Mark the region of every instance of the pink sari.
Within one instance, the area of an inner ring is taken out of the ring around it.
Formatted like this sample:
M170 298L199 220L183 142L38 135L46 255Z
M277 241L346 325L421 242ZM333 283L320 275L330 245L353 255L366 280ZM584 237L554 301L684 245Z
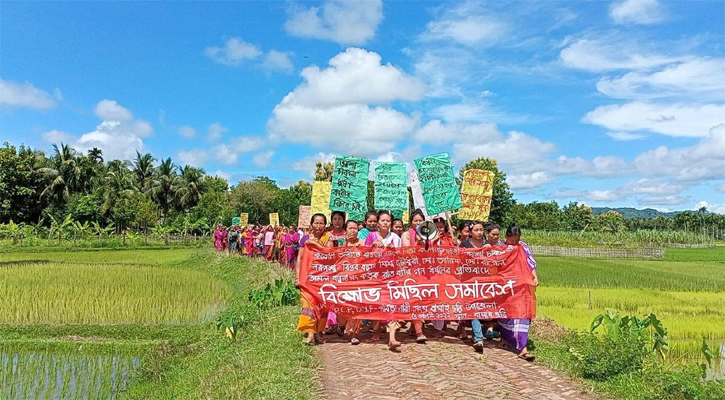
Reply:
M295 249L294 245L299 243L299 233L295 232L292 236L290 233L285 234L283 241L285 245L286 259L289 262L295 262L296 258L297 249Z
M226 231L222 230L216 230L214 234L215 241L215 245L216 249L220 251L224 249L224 245L223 238L227 235Z

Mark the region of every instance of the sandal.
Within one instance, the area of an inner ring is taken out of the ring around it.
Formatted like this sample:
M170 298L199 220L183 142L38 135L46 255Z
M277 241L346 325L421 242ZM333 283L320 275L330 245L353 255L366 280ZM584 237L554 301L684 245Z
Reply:
M358 339L355 337L353 337L350 342L352 346L353 345L359 345L360 343L359 339Z
M532 362L535 360L535 356L527 352L526 353L520 354L519 353L518 357L528 362Z
M403 345L402 344L401 342L394 341L396 342L388 342L389 350L394 351Z
M374 342L380 341L381 339L381 333L378 331L376 331L373 335L371 339Z
M344 331L342 327L338 325L336 326L335 332L339 337L343 337L344 335Z
M425 335L421 334L416 337L416 343L420 344L424 344L427 342L427 338Z
M473 344L474 349L478 352L483 352L483 343L482 341L478 341Z

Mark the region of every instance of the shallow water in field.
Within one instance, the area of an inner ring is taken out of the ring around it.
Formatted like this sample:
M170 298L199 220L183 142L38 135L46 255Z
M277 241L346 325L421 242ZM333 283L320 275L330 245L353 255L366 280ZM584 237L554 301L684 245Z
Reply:
M28 399L57 400L94 399L116 399L127 386L140 364L140 357L113 355L98 355L42 353L0 353L0 398L21 400Z

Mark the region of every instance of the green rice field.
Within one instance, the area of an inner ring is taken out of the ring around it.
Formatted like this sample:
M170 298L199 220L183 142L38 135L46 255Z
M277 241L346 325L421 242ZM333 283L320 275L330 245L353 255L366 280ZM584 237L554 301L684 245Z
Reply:
M13 324L120 324L135 323L148 324L171 323L191 323L207 321L219 312L229 294L229 287L222 282L200 271L184 270L141 265L57 263L21 263L0 267L0 323Z
M618 311L622 314L641 316L654 312L669 330L671 358L689 360L698 358L702 337L706 338L715 350L725 343L725 247L718 247L709 249L668 249L664 261L636 260L614 260L548 257L539 257L537 261L541 285L537 290L537 315L551 318L569 329L588 330L593 318L609 309Z

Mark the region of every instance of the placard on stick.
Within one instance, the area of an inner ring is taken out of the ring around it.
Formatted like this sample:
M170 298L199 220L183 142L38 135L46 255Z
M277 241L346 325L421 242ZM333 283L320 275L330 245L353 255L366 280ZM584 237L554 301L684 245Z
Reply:
M279 214L277 213L270 213L269 215L270 225L274 227L280 226L279 225Z
M241 213L240 216L240 226L247 226L249 223L249 214L247 213Z
M465 220L488 221L490 212L491 202L493 191L493 184L494 174L490 171L475 169L471 169L464 172L464 177L461 192L462 207L458 213L458 217Z
M375 162L375 172L374 199L375 209L381 210L407 210L408 204L407 179L407 168L405 163Z
M299 210L298 227L309 228L312 213L311 212L311 206L304 205L300 205Z
M418 175L427 211L431 215L459 209L462 205L461 198L450 159L447 153L441 153L415 160Z
M333 211L344 211L348 213L348 218L355 220L362 220L367 209L367 183L369 172L369 160L355 157L336 157L330 194L329 203L329 209Z
M311 202L311 214L321 213L325 215L329 221L331 212L329 207L331 188L331 182L327 181L314 181L313 186Z

